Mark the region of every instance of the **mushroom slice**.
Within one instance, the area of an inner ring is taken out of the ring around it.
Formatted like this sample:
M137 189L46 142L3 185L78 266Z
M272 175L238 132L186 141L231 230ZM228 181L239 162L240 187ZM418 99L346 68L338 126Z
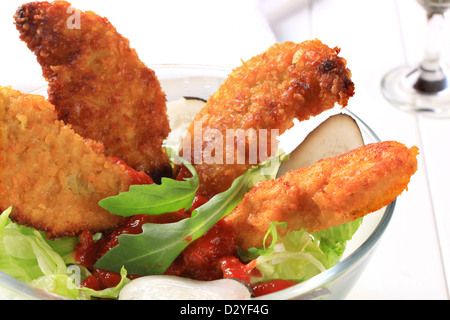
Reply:
M179 277L166 275L145 276L133 280L122 289L119 295L119 300L230 300L247 300L251 298L252 294L251 290L248 285L238 280L230 278L211 281L200 281Z
M290 158L281 164L277 177L281 176L288 171L310 166L317 161L327 158L337 156L355 149L364 145L364 141L359 127L355 120L350 116L343 113L331 116L317 127L305 138L303 142L290 153Z

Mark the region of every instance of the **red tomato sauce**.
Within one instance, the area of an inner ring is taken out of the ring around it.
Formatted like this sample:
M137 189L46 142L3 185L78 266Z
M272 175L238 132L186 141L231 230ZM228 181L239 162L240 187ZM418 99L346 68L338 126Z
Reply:
M253 294L257 297L265 295L279 291L290 287L296 284L298 284L298 282L288 280L278 279L274 279L276 280L271 280L264 282L258 283L254 285L252 285Z
M154 182L145 172L139 171L136 170L128 166L122 159L115 157L113 158L116 163L124 168L130 177L133 185L153 184Z
M178 275L179 275L199 280L214 280L222 278L223 274L218 261L225 256L233 255L237 255L237 247L234 241L234 237L230 228L222 221L220 221L201 237L189 245L182 253L180 258L176 262ZM171 274L170 267L166 274ZM181 270L183 274L179 274Z
M188 217L184 209L180 211L157 216L143 214L130 217L122 224L113 231L107 234L96 242L93 239L93 235L88 231L83 232L79 237L79 243L74 249L74 257L77 262L87 268L92 274L83 281L81 285L97 290L103 289L116 286L120 281L120 275L115 272L107 271L94 268L95 263L112 248L118 244L119 236L123 234L137 234L141 233L143 224L148 223L166 223L175 222ZM129 278L134 278L138 275L130 275Z
M146 223L172 223L190 217L190 213L183 210L179 211L155 216L145 214L133 216L128 218L113 231L105 235L99 240L95 242L92 234L88 231L83 232L79 237L79 242L74 249L74 257L77 262L87 268L92 274L83 281L81 285L97 290L113 287L119 283L121 278L119 274L115 272L102 270L94 268L96 262L112 248L118 244L119 236L123 234L138 234L142 232L142 226ZM168 274L188 274L195 278L210 279L218 277L218 273L214 270L213 265L215 265L213 260L216 255L221 255L221 251L230 252L229 248L230 244L218 245L214 253L206 254L206 251L214 246L210 242L223 243L232 239L231 237L223 238L228 240L220 241L219 227L214 227L202 237L206 240L199 239L190 245L205 252L205 258L210 263L200 263L194 254L195 250L189 250L190 254L183 254L181 259L177 259L167 271ZM191 212L203 204L207 202L207 199L198 194L194 199L191 208ZM200 265L210 270L203 269L200 273L196 268ZM138 277L138 275L130 275L129 278L133 278Z
M254 263L245 264L240 261L237 257L233 256L227 256L220 259L220 264L223 274L223 278L234 278L245 282L250 284L252 274L253 275L258 276L258 270L254 268Z
M166 275L175 275L200 280L214 280L224 278L236 278L249 284L252 276L261 276L252 262L245 264L238 259L237 248L232 229L221 220L201 237L190 244L180 255L165 272ZM96 290L114 287L119 284L121 277L119 273L94 268L96 262L112 248L117 245L119 236L123 234L140 234L144 223L167 223L176 222L189 217L194 210L209 200L198 194L194 199L189 213L184 210L155 216L143 214L130 217L114 230L95 242L91 233L86 231L79 236L79 243L74 249L74 257L77 262L87 268L92 273L80 285ZM284 289L297 283L295 281L273 280L251 286L256 297ZM129 172L135 184L149 184L154 183L147 175L129 168ZM189 176L189 171L183 167L176 179L180 180ZM128 275L128 278L133 279L140 275Z

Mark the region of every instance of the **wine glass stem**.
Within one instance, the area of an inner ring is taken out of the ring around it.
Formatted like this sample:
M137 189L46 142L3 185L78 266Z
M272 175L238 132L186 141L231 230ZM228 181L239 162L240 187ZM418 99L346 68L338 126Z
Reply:
M421 66L424 70L431 71L437 71L441 69L441 62L440 62L443 40L444 13L428 12L427 15L427 24L426 45L425 54Z
M441 64L441 55L443 43L443 38L445 17L443 12L429 11L427 13L427 22L426 47L424 56L419 68L419 77L414 85L415 89L423 93L430 94L435 94L443 91L447 89L449 84L446 73Z

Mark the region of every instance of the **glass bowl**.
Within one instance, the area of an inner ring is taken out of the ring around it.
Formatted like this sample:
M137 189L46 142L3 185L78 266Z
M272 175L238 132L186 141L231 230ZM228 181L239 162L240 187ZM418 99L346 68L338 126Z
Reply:
M392 216L396 201L378 211L365 216L361 226L348 244L344 255L340 263L316 276L299 284L283 290L257 298L259 300L292 300L325 299L336 300L345 298L359 278L373 253ZM150 65L149 67L155 71L169 102L177 100L183 97L194 97L207 100L217 89L232 70L220 67L197 65ZM65 299L34 288L0 272L0 299ZM297 125L292 130L298 130L294 136L301 142L303 137L320 123L330 116L337 113L344 113L353 117L360 129L366 144L381 141L378 137L365 123L349 110L335 108ZM46 95L46 86L32 92L34 94Z

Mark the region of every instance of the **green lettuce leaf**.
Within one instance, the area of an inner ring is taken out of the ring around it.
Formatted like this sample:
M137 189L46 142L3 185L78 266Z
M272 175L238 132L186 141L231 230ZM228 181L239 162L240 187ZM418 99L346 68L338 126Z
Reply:
M117 298L119 290L128 282L125 269L121 270L122 280L116 288L109 288L101 291L97 291L79 286L80 282L90 273L84 268L77 265L70 265L73 261L72 254L74 245L79 241L75 238L68 237L53 241L46 239L43 233L33 229L13 223L9 218L12 207L0 214L0 271L35 287L67 298L84 300L95 298Z
M242 199L247 191L259 181L274 177L280 164L285 158L283 154L252 168L246 173L236 179L228 190L215 196L205 204L199 207L192 213L191 217L175 223L163 224L143 224L143 233L136 235L123 234L119 238L119 244L111 249L97 262L96 267L108 270L117 271L124 266L129 273L143 275L162 274L186 247L201 236L220 220L233 210L233 209Z
M361 225L363 218L359 218L359 219L346 223L342 225L333 227L329 229L323 230L319 232L311 233L314 238L317 245L318 244L320 249L325 255L322 261L324 265L327 269L333 266L339 262L346 248L347 242L352 239L354 233L358 230Z
M269 228L263 240L264 246L263 248L250 248L245 252L240 248L238 248L238 253L243 261L248 261L253 260L260 256L266 256L271 255L274 251L277 243L280 237L277 231L277 227L281 227L286 228L288 223L282 222L272 221L269 226ZM271 243L267 248L265 245L266 241L269 236L271 237Z
M4 238L4 231L6 227L10 222L9 215L13 208L9 208L0 215L0 270L23 282L28 282L32 280L32 276L26 271L29 269L34 267L32 266L25 266L21 265L20 261L17 261L12 257L7 254L7 248L6 248L3 240ZM35 270L30 273L35 274Z
M257 269L261 272L262 276L251 280L254 282L258 282L276 279L294 280L300 282L311 278L337 264L341 259L347 243L358 229L363 219L361 218L354 221L319 232L309 233L305 230L293 231L284 236L279 243L273 245L271 251L263 248L252 248L250 252L259 252L261 255L255 259ZM272 228L270 231L271 235L277 230Z
M143 185L135 185L131 186L128 192L124 192L118 195L107 198L100 201L99 205L113 214L127 217L139 214L151 214L156 215L170 212L174 212L183 209L189 209L196 194L199 184L199 178L193 166L183 158L179 157L173 152L169 152L172 158L176 158L176 161L183 164L192 174L192 178L186 178L182 181L179 181L167 178L162 178L161 184Z

